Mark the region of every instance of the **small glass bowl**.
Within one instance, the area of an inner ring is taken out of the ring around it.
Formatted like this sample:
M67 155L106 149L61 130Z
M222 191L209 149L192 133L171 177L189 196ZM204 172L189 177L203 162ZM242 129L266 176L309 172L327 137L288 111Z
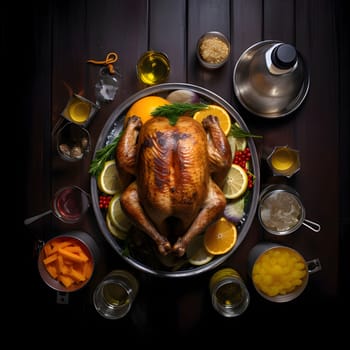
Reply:
M230 55L230 43L224 34L216 31L211 31L202 35L199 39L197 43L197 47L196 51L198 60L203 67L210 69L216 69L224 65L227 61Z
M66 124L58 131L56 136L57 148L58 153L62 159L68 161L73 162L81 160L90 151L91 140L89 132L84 128L71 122Z

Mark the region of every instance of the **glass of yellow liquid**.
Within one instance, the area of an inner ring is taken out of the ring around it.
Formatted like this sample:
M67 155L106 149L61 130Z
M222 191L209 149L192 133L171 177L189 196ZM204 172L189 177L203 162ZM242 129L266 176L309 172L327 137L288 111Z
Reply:
M154 85L165 82L168 78L170 71L170 63L168 58L166 54L164 53L151 50L144 53L139 59L136 66L137 74L138 79L142 82L147 85Z
M299 151L298 151L287 146L276 146L266 159L268 164L274 175L279 176L283 176L290 177L300 170L300 160Z
M119 319L125 316L130 310L136 296L138 292L139 284L136 278L130 273L124 270L113 270L104 278L96 288L93 295L93 301L96 311L103 317L107 319Z
M238 272L232 268L227 267L216 271L212 276L209 283L209 287L211 295L212 305L217 312L223 316L228 317L235 317L241 315L248 307L250 300L250 296L247 288L243 280Z
M62 113L62 116L68 120L76 124L83 126L87 126L91 119L96 113L99 109L99 106L93 102L77 94L73 94L68 101L67 104Z

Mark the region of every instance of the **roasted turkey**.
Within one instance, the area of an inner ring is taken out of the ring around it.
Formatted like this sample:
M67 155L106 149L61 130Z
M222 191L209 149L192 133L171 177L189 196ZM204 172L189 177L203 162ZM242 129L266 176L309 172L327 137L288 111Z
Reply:
M226 136L221 130L217 117L209 116L200 123L192 118L185 116L179 117L175 125L171 125L167 117L153 117L143 125L139 117L134 116L128 119L122 135L116 149L116 164L125 188L120 198L122 209L138 229L146 233L155 243L160 253L165 256L170 253L180 257L184 255L188 245L192 238L202 232L222 215L226 204L226 199L221 189L225 178L232 163L232 152Z

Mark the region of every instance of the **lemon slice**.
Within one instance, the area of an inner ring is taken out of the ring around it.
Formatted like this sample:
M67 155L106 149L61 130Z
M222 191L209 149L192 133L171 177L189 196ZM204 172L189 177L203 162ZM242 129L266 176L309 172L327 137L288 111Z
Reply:
M204 238L203 243L205 248L210 254L217 255L225 254L226 253L233 248L237 241L237 229L234 223L231 222L222 216L218 221L208 227L204 234Z
M204 246L204 237L203 235L199 235L194 237L193 237L188 246L186 251L186 255L190 263L197 266L203 265L209 262L213 259L214 255L208 252Z
M122 192L121 183L116 165L115 160L108 160L110 161L106 161L102 170L97 179L97 184L100 191L106 194L112 195L119 194Z
M231 127L231 118L227 111L222 107L217 105L208 105L208 108L198 111L193 115L193 119L194 119L201 123L203 119L210 115L213 115L217 117L219 121L220 126L222 130L226 136L229 134Z
M248 185L248 176L245 170L240 166L236 164L232 164L232 165L226 177L225 182L223 188L223 193L227 199L234 199L238 198L244 194L247 189Z
M126 215L125 214L121 206L120 202L120 198L119 194L117 194L112 197L108 207L107 214L108 215L112 225L116 227L118 229L124 232L128 232L132 225L130 221Z
M117 226L113 225L109 216L108 214L106 217L106 221L107 227L111 234L117 238L121 240L125 240L127 237L127 233L119 229Z

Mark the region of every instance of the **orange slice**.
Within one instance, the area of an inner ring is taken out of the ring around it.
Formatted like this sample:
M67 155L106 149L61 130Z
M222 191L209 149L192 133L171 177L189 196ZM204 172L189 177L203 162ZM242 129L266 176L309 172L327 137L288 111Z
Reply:
M204 246L208 252L214 255L218 255L225 254L233 248L236 243L237 239L237 229L234 223L228 221L226 218L222 217L213 224L205 231L204 236L204 240L203 242Z
M231 127L231 120L230 116L226 110L222 107L217 105L208 105L208 108L198 111L193 115L193 119L194 119L201 123L203 119L210 115L213 115L217 117L219 121L220 126L226 136L229 134Z

